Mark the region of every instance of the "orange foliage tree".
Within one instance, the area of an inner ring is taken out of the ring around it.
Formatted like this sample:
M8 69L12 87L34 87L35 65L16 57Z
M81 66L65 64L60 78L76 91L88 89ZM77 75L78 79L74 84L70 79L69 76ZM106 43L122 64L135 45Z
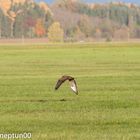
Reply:
M35 34L39 37L41 37L45 35L46 33L45 27L44 27L42 19L37 19L35 27Z

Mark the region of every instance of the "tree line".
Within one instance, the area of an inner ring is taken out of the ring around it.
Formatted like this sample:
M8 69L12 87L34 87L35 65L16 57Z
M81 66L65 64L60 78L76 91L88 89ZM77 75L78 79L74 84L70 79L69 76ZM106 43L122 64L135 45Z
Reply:
M7 11L6 15L0 7L0 38L23 38L21 37L29 38L46 36L46 32L48 27L52 22L52 18L50 12L47 12L43 9L36 3L30 3L27 1L23 4L15 4L11 5L11 8Z
M40 7L38 3L29 3L28 1L23 4L12 4L6 15L0 7L0 38L21 38L48 37L52 41L58 42L59 41L75 41L106 38L106 40L119 39L140 38L140 7L136 5L131 4L129 6L123 3L96 4L92 5L84 3L79 1L65 0L59 0L49 6L50 10L51 11L47 11Z

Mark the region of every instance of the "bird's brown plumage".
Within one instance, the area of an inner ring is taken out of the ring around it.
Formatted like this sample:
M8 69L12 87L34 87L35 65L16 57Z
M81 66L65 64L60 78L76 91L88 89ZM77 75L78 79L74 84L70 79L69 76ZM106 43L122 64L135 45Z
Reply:
M77 85L75 79L73 77L65 75L66 76L63 76L59 79L58 80L55 87L55 90L57 90L62 84L63 83L68 80L70 83L71 88L74 93L78 94Z

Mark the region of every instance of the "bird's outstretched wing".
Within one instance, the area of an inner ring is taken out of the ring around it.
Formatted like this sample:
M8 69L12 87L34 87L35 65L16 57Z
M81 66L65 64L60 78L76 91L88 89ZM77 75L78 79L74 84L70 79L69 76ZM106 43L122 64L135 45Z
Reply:
M59 79L58 80L56 84L55 89L56 91L62 84L63 83L67 80L69 80L69 76L63 76Z
M61 85L64 81L60 80L58 80L55 87L55 90L57 90Z
M77 85L75 80L70 80L72 81L68 81L70 82L70 86L73 92L77 94L78 94L78 92Z
M69 76L63 76L59 79L58 80L56 84L55 89L56 91L62 84L63 83L67 80L69 81L70 85L70 86L72 90L75 94L78 94L78 91L76 82L73 77Z

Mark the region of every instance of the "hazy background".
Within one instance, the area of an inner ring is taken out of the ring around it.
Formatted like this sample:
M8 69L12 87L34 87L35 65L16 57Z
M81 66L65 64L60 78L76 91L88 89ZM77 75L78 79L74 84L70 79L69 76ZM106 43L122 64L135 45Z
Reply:
M103 40L106 41L138 39L140 38L140 7L137 1L113 1L111 2L103 0L101 1L94 0L94 1L89 0L84 1L70 0L60 0L52 1L48 0L44 1L26 0L0 0L0 39L30 39L37 38L39 39L44 38L48 41L53 42L68 42L99 41Z

